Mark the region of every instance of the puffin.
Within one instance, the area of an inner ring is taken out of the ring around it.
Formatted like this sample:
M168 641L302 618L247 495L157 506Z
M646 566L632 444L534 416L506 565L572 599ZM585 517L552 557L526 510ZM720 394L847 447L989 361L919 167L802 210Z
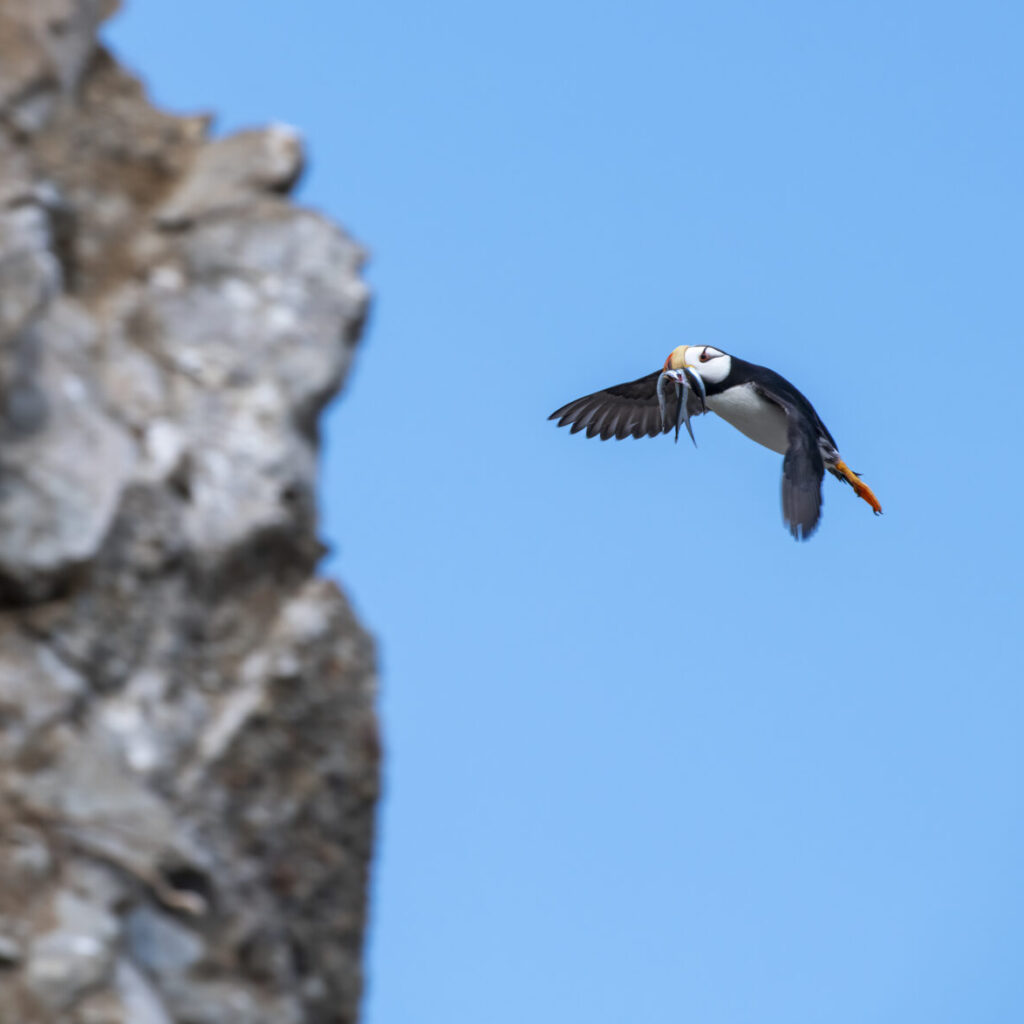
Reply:
M782 510L784 523L795 540L809 539L819 524L822 504L822 486L825 470L847 485L879 515L883 511L874 493L842 459L835 441L809 400L793 384L771 369L747 362L710 345L680 345L672 350L661 369L628 383L616 385L577 399L557 409L550 417L559 427L569 425L571 433L585 431L587 438L654 437L675 430L676 441L683 423L696 446L690 419L710 411L759 444L782 455Z

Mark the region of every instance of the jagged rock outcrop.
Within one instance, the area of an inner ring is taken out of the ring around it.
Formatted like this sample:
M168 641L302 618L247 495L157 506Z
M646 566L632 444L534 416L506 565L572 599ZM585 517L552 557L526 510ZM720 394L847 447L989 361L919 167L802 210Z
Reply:
M0 1022L12 1024L290 1024L355 1020L378 763L372 646L336 586L314 575L319 556L314 493L318 413L342 381L367 308L359 248L331 223L285 198L301 170L302 146L294 130L278 126L211 141L206 118L161 114L96 41L96 27L115 5L97 0L5 0L0 9Z

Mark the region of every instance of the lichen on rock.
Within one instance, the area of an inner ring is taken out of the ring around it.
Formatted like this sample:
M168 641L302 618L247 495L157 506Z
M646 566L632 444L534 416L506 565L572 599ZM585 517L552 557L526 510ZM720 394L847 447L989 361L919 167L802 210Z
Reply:
M360 248L341 229L286 197L302 169L302 142L296 130L278 125L213 140L207 118L160 113L96 40L97 27L116 5L98 0L12 0L0 9L0 1020L29 1024L302 1024L355 1021L379 760L373 648L335 584L318 578L315 490L318 415L344 378L368 305Z

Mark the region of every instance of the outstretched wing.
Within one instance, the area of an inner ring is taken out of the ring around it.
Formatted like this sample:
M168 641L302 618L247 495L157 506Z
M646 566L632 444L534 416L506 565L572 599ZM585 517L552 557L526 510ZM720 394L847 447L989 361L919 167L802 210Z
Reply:
M665 418L663 425L657 394L657 382L661 371L657 371L632 382L611 387L577 399L555 411L548 419L558 419L558 426L571 425L571 434L585 429L587 437L599 436L603 440L614 438L656 436L674 428L679 408L675 386L667 388ZM704 411L699 397L688 389L688 407L691 417Z
M818 525L823 501L821 486L824 474L824 462L818 443L819 421L808 401L787 382L781 381L787 387L775 389L758 385L757 391L765 398L782 408L787 418L787 449L783 460L782 501L784 521L795 539L808 539Z

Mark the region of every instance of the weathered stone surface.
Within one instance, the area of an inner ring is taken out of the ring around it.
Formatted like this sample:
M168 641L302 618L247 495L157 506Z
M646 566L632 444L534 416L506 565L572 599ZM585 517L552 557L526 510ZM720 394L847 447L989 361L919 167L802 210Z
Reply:
M314 1024L355 1020L378 763L372 646L335 585L317 578L315 483L318 415L345 375L368 302L359 247L326 219L287 201L304 162L300 135L283 125L210 140L206 118L161 114L97 43L94 32L115 4L101 0L9 0L0 6L0 1021L21 1024Z
M57 891L53 904L54 921L51 929L35 937L30 947L26 971L26 980L29 988L42 1006L58 1011L66 1011L85 993L99 985L107 976L113 963L114 945L119 933L117 919L107 910L66 890Z

